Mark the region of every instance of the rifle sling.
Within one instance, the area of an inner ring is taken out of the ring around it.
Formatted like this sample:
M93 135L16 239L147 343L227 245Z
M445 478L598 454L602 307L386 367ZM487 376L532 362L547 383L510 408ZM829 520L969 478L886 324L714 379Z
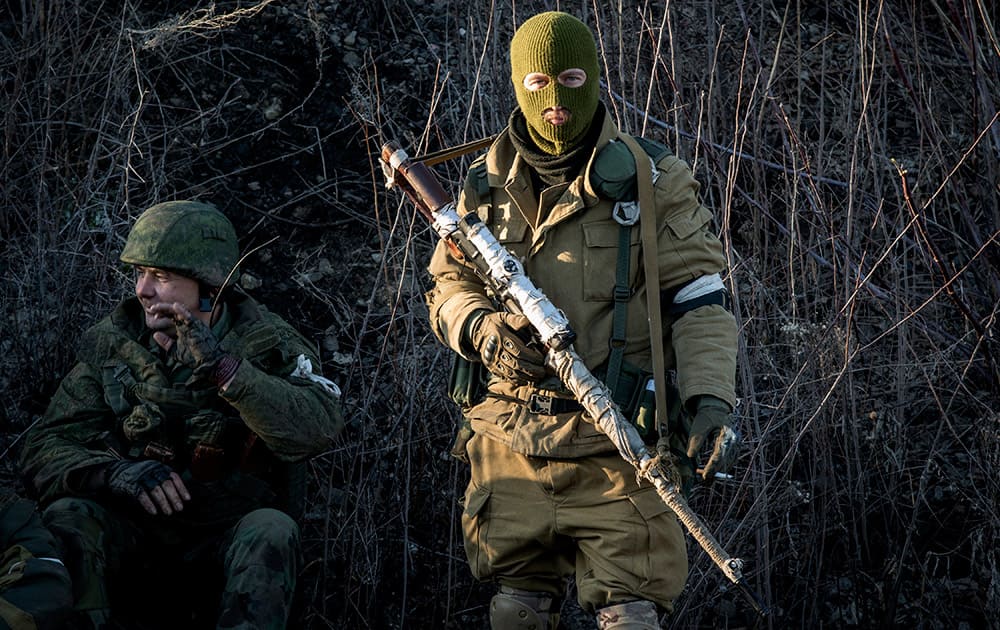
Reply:
M658 428L666 426L668 410L666 400L666 374L663 338L658 260L656 216L653 198L652 163L648 156L635 139L625 133L620 136L632 154L635 161L639 205L640 209L640 227L645 275L645 282L655 389L655 399L657 423Z

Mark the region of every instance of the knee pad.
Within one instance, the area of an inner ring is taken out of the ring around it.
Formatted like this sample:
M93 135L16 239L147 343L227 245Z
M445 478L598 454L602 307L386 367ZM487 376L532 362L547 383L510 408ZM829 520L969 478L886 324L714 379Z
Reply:
M523 590L502 586L497 594L492 598L490 608L490 621L492 630L553 630L558 626L560 601L556 596L550 593Z
M658 614L656 606L652 601L638 600L601 608L596 612L598 630L660 630Z

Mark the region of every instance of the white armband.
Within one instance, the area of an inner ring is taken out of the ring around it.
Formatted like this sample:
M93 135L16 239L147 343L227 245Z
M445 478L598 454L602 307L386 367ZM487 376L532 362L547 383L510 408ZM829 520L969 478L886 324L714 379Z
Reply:
M330 393L339 398L341 395L341 390L334 382L320 375L314 373L311 362L304 354L300 354L297 358L297 367L289 376L301 378L317 383Z
M702 296L718 291L724 291L726 287L723 283L719 274L715 273L708 275L699 277L682 288L674 297L673 304L679 304L696 299Z

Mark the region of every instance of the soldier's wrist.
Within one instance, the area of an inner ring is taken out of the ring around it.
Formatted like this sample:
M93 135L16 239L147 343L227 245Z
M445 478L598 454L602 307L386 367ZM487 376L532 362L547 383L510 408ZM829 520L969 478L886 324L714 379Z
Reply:
M107 487L107 479L109 470L118 462L104 462L70 474L66 484L74 491L83 494L95 494Z
M731 412L732 410L731 406L725 401L712 395L707 394L698 396L695 402L695 407L696 411L700 411L704 409L714 409L721 410L727 413Z
M475 335L478 328L485 316L492 311L485 309L477 309L468 316L463 324L462 339L463 345L474 353L478 352L475 341Z
M216 361L208 378L219 388L224 389L231 383L242 361L240 357L228 354L225 354Z

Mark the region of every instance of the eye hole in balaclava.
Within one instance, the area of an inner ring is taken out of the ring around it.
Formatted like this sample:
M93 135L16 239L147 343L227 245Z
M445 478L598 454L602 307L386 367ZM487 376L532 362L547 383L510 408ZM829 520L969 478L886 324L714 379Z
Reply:
M536 144L547 153L557 156L574 147L586 134L597 109L599 98L599 69L596 45L592 32L582 21L568 14L554 11L539 14L529 19L516 31L510 45L511 77L517 101L525 117L529 133ZM580 87L568 87L557 80L560 74L571 68L581 68L586 74L586 81ZM570 111L570 120L561 126L552 125L544 120L543 111L558 105ZM550 79L545 87L532 91L524 86L524 77L532 73L546 74Z

